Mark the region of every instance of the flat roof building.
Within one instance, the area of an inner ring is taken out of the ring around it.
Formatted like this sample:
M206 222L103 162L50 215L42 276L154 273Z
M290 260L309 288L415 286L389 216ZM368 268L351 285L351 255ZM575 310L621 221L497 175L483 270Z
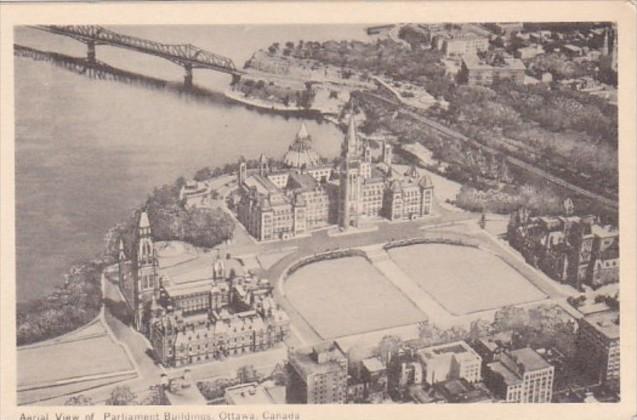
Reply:
M586 315L579 320L579 326L577 342L577 358L581 367L587 371L591 376L601 382L618 381L620 372L619 313L616 309Z
M230 405L268 405L274 403L270 395L266 392L265 388L256 383L246 383L226 388L224 396L226 403Z
M554 376L554 368L536 352L529 347L507 352L502 352L494 356L494 361L487 364L485 375L485 382L495 396L507 402L522 403L544 403L551 402Z
M504 57L496 60L489 60L481 59L476 56L465 56L462 62L462 66L458 76L460 80L465 82L470 85L491 85L494 81L506 79L512 80L523 85L525 77L525 65L520 59Z
M288 355L288 369L287 402L291 404L317 404L346 403L347 393L348 363L345 355L335 342L325 342L311 347L297 350L291 349Z
M482 358L468 345L463 341L460 341L451 343L429 347L419 350L417 353L425 369L425 381L430 385L452 379L464 379L468 382L473 383L481 380L481 366Z

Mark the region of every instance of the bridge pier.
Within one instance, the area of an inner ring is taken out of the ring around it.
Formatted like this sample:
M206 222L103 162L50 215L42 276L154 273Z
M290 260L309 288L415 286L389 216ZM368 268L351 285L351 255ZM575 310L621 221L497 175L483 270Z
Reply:
M188 64L184 66L185 70L184 85L187 88L191 88L193 84L193 78L192 65Z
M87 44L87 58L89 62L94 63L96 62L96 57L95 42L93 41L88 41Z
M235 73L233 73L232 76L232 80L231 84L234 85L238 83L241 79L241 74Z

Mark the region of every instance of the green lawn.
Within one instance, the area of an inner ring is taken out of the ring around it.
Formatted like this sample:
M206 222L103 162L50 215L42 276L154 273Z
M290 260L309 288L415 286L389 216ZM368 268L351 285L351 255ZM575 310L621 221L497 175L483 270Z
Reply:
M26 387L41 384L49 384L53 382L86 376L126 371L133 369L126 352L107 335L103 335L95 337L60 343L33 347L18 350L17 358L18 362L18 387Z
M348 257L309 264L294 273L287 279L285 288L287 296L292 304L323 338L333 338L417 322L427 318L413 304L378 271L362 257Z
M424 244L390 249L389 254L396 264L422 288L450 312L458 315L540 300L546 296L517 271L498 257L488 252L475 248L441 244Z

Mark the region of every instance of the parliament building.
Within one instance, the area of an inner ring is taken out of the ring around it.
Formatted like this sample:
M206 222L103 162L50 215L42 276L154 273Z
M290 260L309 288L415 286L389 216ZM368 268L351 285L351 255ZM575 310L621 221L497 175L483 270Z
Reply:
M239 199L237 206L238 219L252 236L259 240L287 239L322 227L338 224L342 230L358 226L362 219L379 216L390 220L404 220L418 218L432 214L433 186L428 176L421 176L414 167L402 174L392 167L392 146L383 142L379 159L373 159L370 144L359 139L354 120L351 116L338 165L323 163L312 147L312 140L303 124L283 159L285 168L273 170L269 166L265 156L260 156L258 169L248 170L245 162L240 162L238 171Z
M242 262L227 255L223 257L202 251L181 241L153 242L149 218L146 212L141 212L131 259L126 256L124 244L120 239L119 266L120 290L131 313L135 328L146 335L152 345L155 358L165 366L182 366L194 363L222 359L228 356L264 350L285 340L289 333L289 317L274 301L270 282L266 279L256 277L244 269Z

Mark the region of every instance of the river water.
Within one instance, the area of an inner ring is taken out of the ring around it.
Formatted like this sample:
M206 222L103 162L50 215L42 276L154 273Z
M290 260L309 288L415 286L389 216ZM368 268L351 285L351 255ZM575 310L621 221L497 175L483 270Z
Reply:
M221 94L206 102L189 96L119 82L93 79L71 72L47 62L15 57L16 175L16 218L17 298L21 301L43 296L63 280L63 275L71 264L93 257L102 250L104 232L140 205L154 186L172 182L180 175L191 176L200 167L221 165L240 157L255 158L262 152L274 157L283 155L302 120L253 111L228 101ZM363 26L225 26L160 26L108 27L116 31L166 43L189 43L231 58L239 68L254 51L277 41L366 39ZM117 48L97 46L97 58L115 67L171 81L183 81L183 69L165 60ZM71 39L28 28L16 28L15 42L29 47L76 56L86 56L85 45ZM336 156L343 136L337 128L326 123L306 121L317 151L325 157ZM230 76L205 70L194 70L194 84L222 93L230 81Z

